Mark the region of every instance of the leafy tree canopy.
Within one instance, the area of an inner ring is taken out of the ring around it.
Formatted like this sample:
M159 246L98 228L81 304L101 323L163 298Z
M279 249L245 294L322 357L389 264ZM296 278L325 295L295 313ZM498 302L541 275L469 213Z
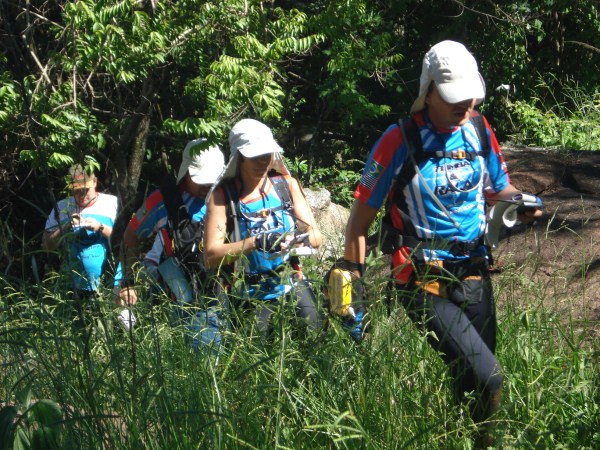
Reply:
M10 195L25 195L13 181L39 177L40 188L55 192L48 181L56 180L75 161L102 167L105 186L121 196L125 218L137 204L140 185L157 176L159 165L175 166L186 140L202 136L226 149L228 127L243 117L256 117L273 127L286 152L303 170L304 181L327 184L336 171L322 171L330 166L356 172L378 133L407 112L417 92L422 55L433 44L446 38L462 41L476 54L489 90L483 109L502 138L522 131L516 119L531 113L520 101L544 110L559 104L568 111L578 110L572 87L597 96L599 81L597 37L600 33L597 3L586 0L550 0L485 2L452 0L386 1L345 0L311 1L96 0L46 1L7 0L0 3L1 52L0 57L0 129L2 136L3 185Z

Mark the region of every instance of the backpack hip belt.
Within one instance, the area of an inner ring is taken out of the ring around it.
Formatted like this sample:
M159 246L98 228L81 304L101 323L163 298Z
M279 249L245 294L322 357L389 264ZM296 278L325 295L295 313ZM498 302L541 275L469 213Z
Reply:
M474 250L483 244L483 235L471 241L446 241L438 239L423 239L413 236L401 234L401 231L395 228L390 224L383 220L381 227L382 229L382 237L379 242L377 235L369 237L367 244L371 245L379 243L383 254L391 254L402 247L407 247L415 251L415 255L419 259L424 259L422 250L443 250L448 251L456 256L461 255Z
M489 266L487 260L483 257L475 257L467 260L453 261L436 261L432 263L418 263L414 266L417 273L417 277L423 277L423 275L444 275L459 279L470 276L478 276L486 273Z

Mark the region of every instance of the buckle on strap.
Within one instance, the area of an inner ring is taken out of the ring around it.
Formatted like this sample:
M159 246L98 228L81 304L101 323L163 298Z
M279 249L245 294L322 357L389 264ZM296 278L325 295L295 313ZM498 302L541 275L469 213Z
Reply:
M475 275L486 272L489 265L487 261L484 257L475 257L464 260L450 261L452 260L435 260L421 263L417 263L416 267L421 276L429 274L432 275L450 275L458 278Z
M459 160L466 159L471 161L475 160L479 156L480 156L482 152L468 152L462 148L458 150L449 152L445 151L436 151L435 153L436 157L442 158L442 157L454 159Z
M460 150L452 152L452 158L455 159L464 159L466 158L466 154L465 150L461 149Z

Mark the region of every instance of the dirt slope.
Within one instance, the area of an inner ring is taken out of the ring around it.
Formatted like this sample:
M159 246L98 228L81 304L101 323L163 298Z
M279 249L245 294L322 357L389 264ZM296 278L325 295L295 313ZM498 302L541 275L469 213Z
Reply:
M600 151L560 153L537 149L524 149L504 148L503 152L511 174L511 181L517 188L540 195L545 204L545 216L530 228L520 226L513 229L500 244L494 253L497 259L505 264L515 263L522 268L523 280L534 279L543 282L544 292L538 294L545 306L557 311L563 318L571 318L578 322L591 322L596 336L600 335ZM527 295L525 283L521 282L523 295Z

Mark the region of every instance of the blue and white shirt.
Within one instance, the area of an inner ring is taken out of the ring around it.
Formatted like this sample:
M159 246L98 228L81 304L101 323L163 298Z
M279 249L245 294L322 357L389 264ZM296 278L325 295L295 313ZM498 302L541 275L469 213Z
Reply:
M267 192L257 198L250 198L240 199L239 204L240 213L239 222L240 238L244 239L265 232L274 232L282 234L292 232L296 229L295 221L290 211L285 209L282 201L279 197L275 188L271 185ZM258 285L247 286L247 293L249 297L266 300L272 300L277 299L291 290L291 286L277 274L277 270L286 262L287 258L280 254L254 250L242 258L241 263L247 276L260 275L266 275ZM284 177L285 181L290 187L289 177Z
M68 243L68 258L67 263L68 269L73 273L75 289L94 291L98 289L101 276L105 270L110 251L109 239L101 233L81 228L75 228L64 237ZM99 192L97 199L88 207L80 208L73 197L60 200L57 205L59 213L57 222L56 212L54 208L46 220L45 230L51 232L70 221L73 214L79 214L81 219L92 218L106 226L113 228L116 219L118 204L117 197Z

